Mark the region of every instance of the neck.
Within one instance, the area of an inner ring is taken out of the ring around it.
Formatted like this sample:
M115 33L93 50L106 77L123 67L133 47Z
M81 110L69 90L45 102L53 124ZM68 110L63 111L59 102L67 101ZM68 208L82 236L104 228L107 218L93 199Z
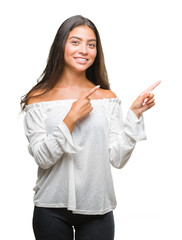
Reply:
M80 86L78 87L84 86L90 82L86 77L86 71L82 72L76 72L69 69L70 70L67 70L65 69L62 74L57 84L56 83L56 87L65 87L63 88L75 87Z

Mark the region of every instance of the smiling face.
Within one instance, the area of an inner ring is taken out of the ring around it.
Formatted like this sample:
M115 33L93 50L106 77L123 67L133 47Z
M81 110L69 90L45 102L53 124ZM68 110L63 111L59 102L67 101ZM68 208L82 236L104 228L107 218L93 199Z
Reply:
M70 32L65 45L64 60L65 65L65 69L70 69L77 72L85 72L93 63L95 59L97 53L96 42L96 37L94 32L90 27L83 25L84 26L80 26L76 27L71 31Z

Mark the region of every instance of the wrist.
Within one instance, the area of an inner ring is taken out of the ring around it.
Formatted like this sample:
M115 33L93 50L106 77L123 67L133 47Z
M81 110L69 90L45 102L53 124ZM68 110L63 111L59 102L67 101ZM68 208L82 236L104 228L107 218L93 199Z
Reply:
M141 113L140 113L136 110L131 107L129 108L134 112L138 119L141 115Z
M66 115L66 119L67 117L71 123L76 124L77 120L78 120L75 115L71 112L70 112Z
M65 118L64 117L63 121L67 126L70 132L71 134L73 130L77 121L76 120L76 119L71 116L69 115L71 114L67 114Z

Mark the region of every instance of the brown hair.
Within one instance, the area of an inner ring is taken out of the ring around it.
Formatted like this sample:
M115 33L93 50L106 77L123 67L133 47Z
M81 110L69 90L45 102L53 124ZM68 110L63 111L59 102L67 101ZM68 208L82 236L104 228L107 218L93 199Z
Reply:
M47 61L47 64L43 72L38 79L36 84L28 93L21 97L21 101L20 103L22 111L27 104L29 99L35 97L31 95L38 90L44 90L41 94L35 96L40 96L44 94L54 88L59 79L64 67L64 52L65 46L68 36L70 32L74 28L78 26L85 25L91 28L94 32L96 36L97 46L97 54L94 62L86 71L86 75L87 79L96 85L100 85L100 88L110 90L110 86L108 78L107 71L105 65L104 56L101 43L100 37L97 29L95 25L88 19L80 15L76 15L69 18L62 23L57 32L51 47Z

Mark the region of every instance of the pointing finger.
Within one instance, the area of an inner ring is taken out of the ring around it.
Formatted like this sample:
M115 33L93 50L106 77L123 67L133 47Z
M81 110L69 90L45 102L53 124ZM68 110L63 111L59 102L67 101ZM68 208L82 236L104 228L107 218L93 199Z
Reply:
M146 93L148 93L154 90L161 82L161 80L160 80L156 82L144 91L139 95L142 96Z
M98 85L96 86L90 90L84 95L81 97L86 98L88 97L92 94L99 88L100 88L100 85Z

